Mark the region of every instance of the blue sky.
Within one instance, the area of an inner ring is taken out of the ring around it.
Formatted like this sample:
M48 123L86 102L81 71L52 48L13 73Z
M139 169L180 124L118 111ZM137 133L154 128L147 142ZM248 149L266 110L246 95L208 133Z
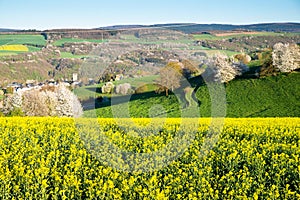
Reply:
M30 29L37 29L41 30L55 28L92 28L109 25L130 24L148 24L185 22L198 23L215 23L238 24L264 23L267 22L300 22L300 0L253 0L249 1L241 0L153 0L97 0L72 1L66 0L0 0L0 28L7 28Z

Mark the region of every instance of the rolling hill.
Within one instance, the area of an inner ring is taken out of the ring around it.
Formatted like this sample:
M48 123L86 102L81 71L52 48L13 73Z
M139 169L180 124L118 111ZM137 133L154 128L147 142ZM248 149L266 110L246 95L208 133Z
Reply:
M185 23L176 23L172 24L165 24L143 25L119 25L103 27L98 28L98 29L107 30L138 29L143 28L164 28L173 30L180 31L187 33L194 33L206 31L220 31L241 30L239 29L257 31L280 32L300 32L300 23L264 23L256 24L242 25L220 24L205 24Z
M225 85L226 95L226 105L227 112L226 117L296 117L300 116L300 100L299 96L300 86L300 72L294 72L289 74L281 74L277 76L268 77L257 79L237 79L232 81ZM163 94L158 94L149 91L142 94L135 94L131 96L129 104L130 114L131 117L149 117L149 112L152 106L160 105L164 107L165 112L156 113L156 117L181 117L181 111L178 100L174 94L167 97ZM201 85L196 92L196 96L199 101L201 117L211 117L211 101L208 89L205 85ZM122 102L119 104L111 106L111 102L100 103L96 102L96 110L85 110L85 116L93 116L96 111L98 117L113 117L111 110L121 106ZM194 86L199 84L199 79L192 79L190 84Z

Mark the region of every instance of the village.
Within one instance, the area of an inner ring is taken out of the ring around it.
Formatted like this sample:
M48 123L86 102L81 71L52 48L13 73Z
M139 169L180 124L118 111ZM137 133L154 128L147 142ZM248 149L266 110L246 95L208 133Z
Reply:
M1 89L3 94L11 94L20 90L40 89L41 88L44 86L48 86L63 85L71 89L84 86L81 80L78 80L78 74L74 72L71 80L65 79L58 80L60 79L54 80L53 78L48 80L43 81L45 82L40 82L36 80L26 80L24 83L14 82L8 84L2 88L0 88ZM85 85L92 85L96 83L95 80L91 79L89 79L88 83ZM1 95L1 91L0 93Z

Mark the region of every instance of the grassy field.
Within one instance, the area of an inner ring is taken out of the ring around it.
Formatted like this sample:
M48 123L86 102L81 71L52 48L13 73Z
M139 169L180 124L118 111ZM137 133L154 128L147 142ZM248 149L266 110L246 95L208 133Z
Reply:
M88 56L86 55L75 55L69 52L61 52L60 57L63 58L83 58Z
M44 46L46 43L46 41L42 35L36 35L18 34L14 34L8 35L4 34L0 34L0 56L7 56L16 55L27 52L33 52L41 50L41 46ZM38 47L35 46L40 46Z
M300 86L300 73L296 72L289 74L284 74L277 76L258 79L243 79L235 80L226 85L227 113L228 117L281 117L295 117L300 116L300 100L299 96ZM200 108L201 116L210 116L210 98L206 87L200 87L196 94L201 104Z
M103 94L96 92L97 88L98 88L102 87L104 83L100 83L102 84L99 84L88 86L77 88L74 91L74 92L78 97L79 99L84 100L85 100L91 97L103 96ZM143 85L148 84L154 83L155 79L157 79L158 76L154 75L152 76L150 76L138 78L129 78L117 81L114 81L113 84L116 85L124 83L130 83L132 87L134 87L136 88ZM153 91L153 88L149 88L148 92L149 91ZM110 94L106 94L105 96L111 96Z
M218 135L218 139L215 143L210 140L212 136L209 131L211 119L207 118L195 119L189 119L183 124L180 118L154 120L150 119L124 119L117 122L113 119L80 119L64 118L12 117L8 118L0 117L0 199L160 199L255 199L300 199L299 160L300 151L299 144L300 136L298 131L300 118L258 118L226 119L222 130ZM101 126L101 132L95 128Z
M42 35L35 35L17 34L13 34L9 35L5 34L0 34L0 45L18 44L31 45L35 46L33 45L44 46L46 43L46 41Z
M101 43L106 41L107 40L97 39L87 39L71 38L63 38L59 40L58 40L53 43L53 45L58 46L63 46L63 44L68 43L82 42L86 42Z
M266 32L260 32L262 33L254 34L234 34L226 36L217 36L209 34L194 34L193 36L195 40L216 40L229 39L235 37L252 36L275 36L286 35L282 33ZM289 35L291 34L289 33L288 33Z
M237 79L225 85L226 90L227 112L227 117L296 117L300 116L300 101L299 97L300 85L300 73L296 72L289 74L284 74L274 77L269 77L258 79ZM130 113L132 117L149 117L149 110L152 106L161 105L165 108L162 117L165 113L169 117L181 117L181 110L179 101L176 96L172 94L167 97L162 94L160 95L153 92L147 92L143 94L132 95L129 103ZM211 114L211 104L209 92L206 86L202 86L197 90L196 95L200 102L200 115L204 117L209 117ZM96 112L99 117L112 117L110 102L107 103L99 104L99 108L95 110L89 110L85 111L85 116L93 116ZM88 91L88 95L96 95L92 91ZM81 91L81 95L84 95L83 91ZM112 105L116 107L121 105Z
M27 53L25 52L8 51L2 51L4 50L0 51L0 56L6 56L17 55L21 53Z
M0 56L9 56L16 55L29 52L34 52L42 50L40 49L42 48L31 46L29 46L21 45L27 48L27 51L23 51L22 49L22 51L10 50L0 50Z

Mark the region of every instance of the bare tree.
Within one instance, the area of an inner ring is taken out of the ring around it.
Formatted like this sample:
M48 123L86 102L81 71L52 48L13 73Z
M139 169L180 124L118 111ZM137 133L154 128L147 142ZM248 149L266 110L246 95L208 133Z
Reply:
M163 90L166 94L166 96L168 96L168 92L169 90L173 91L177 88L180 87L180 83L182 76L182 66L177 62L169 62L165 67L160 70L160 76L157 80L157 84L160 86L158 90L159 91Z

